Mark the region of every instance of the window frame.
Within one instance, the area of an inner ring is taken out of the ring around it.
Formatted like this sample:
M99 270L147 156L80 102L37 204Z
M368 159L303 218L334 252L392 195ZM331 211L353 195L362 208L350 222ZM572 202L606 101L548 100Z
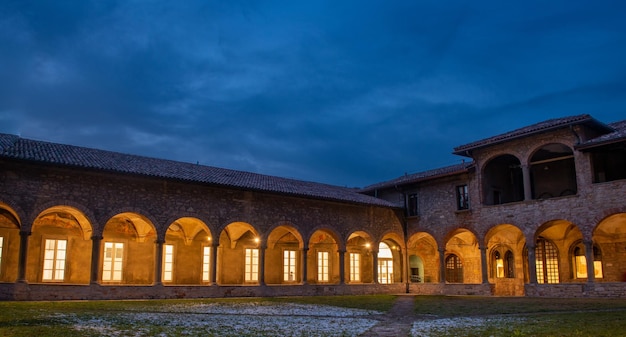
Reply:
M173 283L175 274L175 260L176 248L174 244L169 244L165 243L167 244L163 244L162 260L162 282L169 283ZM167 248L171 248L171 253L167 254ZM172 259L168 262L168 257ZM169 278L165 276L169 273Z
M206 283L211 282L211 266L212 246L208 245L203 245L202 248L202 282Z
M105 241L102 245L102 259L101 276L100 278L103 283L122 283L124 280L124 272L126 268L126 264L127 242L123 241ZM107 243L112 245L111 249L112 249L114 253L111 257L111 262L110 278L105 280L105 264L107 259L106 255ZM117 252L118 246L121 246L122 252L121 261L119 270L115 268L117 262L115 256ZM120 276L118 280L115 276L118 272Z
M42 237L42 255L41 282L50 283L60 283L65 282L68 272L68 263L69 241L67 237L60 238L58 237ZM48 242L54 242L54 246L52 250L52 264L51 269L46 267L46 261L50 260L47 256L49 251ZM60 241L64 242L63 257L61 258L58 257L60 250L59 245ZM47 272L52 273L48 279ZM59 267L59 262L62 262L62 267ZM61 273L61 277L59 277L59 273Z
M360 283L362 282L361 273L361 253L359 252L349 252L349 279L351 283Z
M460 184L462 185L458 185L455 187L456 195L456 206L458 211L470 210L469 191L469 189L468 184Z
M317 281L320 283L330 283L330 252L321 250L317 252Z
M298 279L298 254L297 250L293 249L283 249L283 283L296 283ZM293 279L288 279L291 275Z
M414 217L419 215L419 203L418 194L416 193L410 193L406 195L406 209L407 217Z
M257 248L252 247L248 248L244 248L244 283L259 283L260 271L260 250Z

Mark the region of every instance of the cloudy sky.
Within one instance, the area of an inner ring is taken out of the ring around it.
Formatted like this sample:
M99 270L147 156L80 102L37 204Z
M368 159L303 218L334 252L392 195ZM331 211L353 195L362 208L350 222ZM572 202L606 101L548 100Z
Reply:
M402 175L458 163L463 159L451 154L453 147L548 119L587 113L606 123L626 119L626 1L471 1L467 0L319 1L186 0L182 1L46 1L4 0L0 2L0 132L37 139L347 186L360 187Z

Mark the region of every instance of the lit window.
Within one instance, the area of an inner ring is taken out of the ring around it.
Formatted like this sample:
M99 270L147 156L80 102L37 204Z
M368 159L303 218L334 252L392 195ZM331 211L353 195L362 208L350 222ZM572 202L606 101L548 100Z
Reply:
M285 250L283 253L283 274L284 272L283 280L286 282L296 282L296 251L292 250Z
M321 282L328 282L329 280L329 253L327 252L318 252L318 281Z
M378 282L382 284L388 284L393 283L393 257L391 249L387 244L381 242L379 245L378 260Z
M163 255L163 282L169 282L173 281L174 254L174 246L166 244L163 248L164 250Z
M102 281L122 281L122 270L123 262L124 244L117 242L105 242L104 251Z
M244 278L245 282L258 282L259 278L259 250L255 249L247 248L245 251L245 274Z
M360 282L360 254L358 253L350 253L349 257L350 261L350 280L353 282Z
M64 279L66 255L67 241L65 240L46 239L45 242L44 255L43 274L42 281L63 281Z
M3 244L3 237L0 237L0 274L2 269L1 267L2 265L2 260Z
M409 194L407 197L407 215L410 216L417 216L418 214L418 201L417 194Z
M460 210L464 210L469 209L469 201L468 186L466 185L461 185L456 187L457 205L457 209Z
M587 278L587 265L585 253L585 248L583 244L579 243L574 249L574 273L576 278ZM602 257L599 249L595 245L593 246L594 264L594 278L603 278Z
M206 282L210 281L210 261L211 247L207 246L206 246L204 247L203 248L203 256L202 279L205 283Z
M446 269L446 281L452 283L463 283L463 269L461 259L456 255L452 254L447 257L445 261Z
M496 250L493 254L493 275L497 278L514 278L514 260L513 253L508 249L503 256L500 251Z
M536 265L537 279L538 283L559 283L559 270L557 249L552 243L544 239L538 239L536 246Z

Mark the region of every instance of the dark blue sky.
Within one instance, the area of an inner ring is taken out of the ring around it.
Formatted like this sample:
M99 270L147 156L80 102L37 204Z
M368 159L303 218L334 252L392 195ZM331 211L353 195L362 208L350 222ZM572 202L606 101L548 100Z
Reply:
M606 123L626 119L626 2L620 1L354 1L86 1L6 1L0 1L0 131L38 139L340 185L360 187L411 173L458 163L463 158L451 155L453 147L544 120L587 113Z

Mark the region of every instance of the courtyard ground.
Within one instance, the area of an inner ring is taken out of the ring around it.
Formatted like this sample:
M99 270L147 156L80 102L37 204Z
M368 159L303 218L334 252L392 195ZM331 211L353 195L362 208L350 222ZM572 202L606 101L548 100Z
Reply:
M403 295L270 298L121 301L21 302L0 302L0 336L200 336L351 336L355 337L444 336L626 336L626 299L564 299L433 296Z

